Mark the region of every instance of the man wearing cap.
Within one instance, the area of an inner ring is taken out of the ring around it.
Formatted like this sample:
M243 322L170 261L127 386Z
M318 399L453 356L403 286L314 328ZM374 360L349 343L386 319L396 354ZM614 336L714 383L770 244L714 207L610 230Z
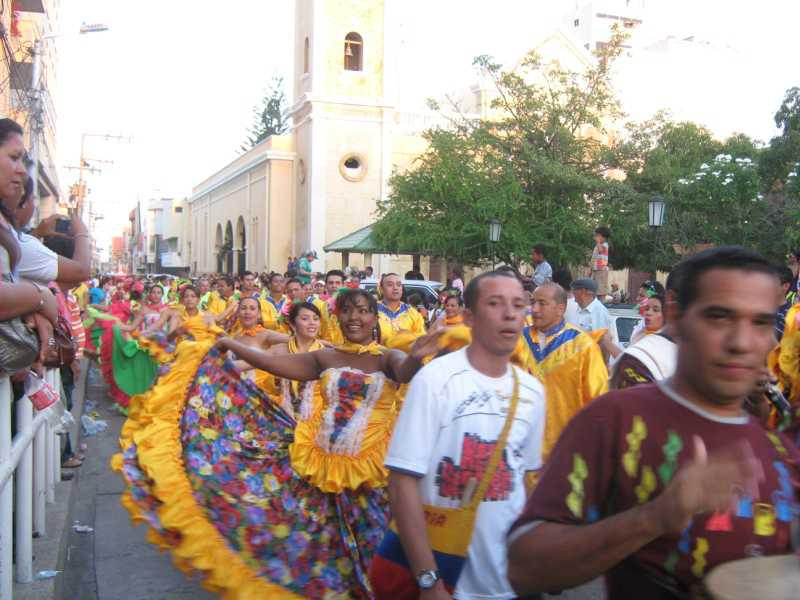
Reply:
M607 308L597 299L598 285L593 279L585 278L576 280L571 284L575 300L578 305L578 309L576 319L572 324L587 332L596 331L602 329L610 329L611 325L611 320Z
M543 382L545 387L546 409L546 423L541 455L545 461L560 434L575 414L596 397L608 391L608 371L600 348L591 335L564 320L567 301L566 291L557 283L547 282L537 287L533 293L532 304L533 325L523 328L523 338L527 345L526 365L529 371Z
M316 251L309 249L304 254L299 261L298 266L297 277L301 282L304 285L310 284L313 273L312 261L317 258Z

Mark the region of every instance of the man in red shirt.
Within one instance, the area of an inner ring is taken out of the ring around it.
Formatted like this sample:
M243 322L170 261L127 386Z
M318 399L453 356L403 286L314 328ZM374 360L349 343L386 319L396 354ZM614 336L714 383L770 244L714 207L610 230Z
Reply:
M609 600L628 598L669 599L690 597L710 570L718 564L742 558L791 552L790 525L800 506L792 480L797 481L799 452L784 435L768 432L742 409L744 400L755 386L772 345L778 281L770 264L760 256L737 247L710 249L684 261L674 323L679 343L675 376L661 382L612 392L595 400L573 419L563 433L524 512L509 532L508 578L518 595L571 588L605 573Z

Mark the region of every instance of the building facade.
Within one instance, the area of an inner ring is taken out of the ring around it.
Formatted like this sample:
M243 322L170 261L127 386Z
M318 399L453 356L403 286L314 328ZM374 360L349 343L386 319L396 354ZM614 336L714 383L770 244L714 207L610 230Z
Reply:
M294 99L290 109L292 128L287 135L270 137L194 188L189 203L190 266L196 273L285 270L288 258L312 249L320 256L314 267L320 271L343 266L342 255L322 251L326 245L374 222L377 201L387 196L389 178L394 169L405 169L427 146L419 134L439 117L428 114L404 113L396 108L395 41L392 36L392 3L381 0L297 0L295 18L295 60L292 86ZM412 258L369 254L352 256L354 267L372 266L378 271L409 269Z
M58 118L55 108L57 53L52 39L44 41L41 45L39 80L39 118L35 120L35 100L33 90L33 55L30 49L35 46L36 41L58 30L59 0L0 0L3 9L0 15L2 43L2 58L0 66L0 78L8 83L0 87L0 115L17 121L25 130L27 147L31 147L34 137L38 143L38 164L30 167L31 173L37 173L39 217L44 218L61 208L65 209L58 179L56 138Z

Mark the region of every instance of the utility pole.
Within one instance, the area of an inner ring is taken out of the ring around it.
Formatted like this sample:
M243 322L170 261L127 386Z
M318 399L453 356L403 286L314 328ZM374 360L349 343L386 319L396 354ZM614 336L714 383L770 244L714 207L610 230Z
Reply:
M39 139L43 129L43 104L42 99L43 91L40 85L41 75L41 57L45 41L59 37L58 33L51 33L42 36L35 40L34 44L30 51L32 59L32 68L31 95L32 99L30 117L30 131L29 156L33 165L32 182L32 197L38 201L39 196L38 183L39 153ZM79 32L81 34L106 31L107 27L101 24L93 24L89 25L83 24Z
M77 185L79 192L75 209L78 215L82 216L83 206L86 194L86 187L83 173L87 170L94 173L98 170L89 167L88 160L110 164L114 161L109 161L97 159L88 159L85 155L85 148L86 138L93 137L98 138L102 138L108 141L114 140L124 142L129 142L130 138L125 136L119 135L91 133L83 133L81 137L81 146L78 171L79 171L79 177Z

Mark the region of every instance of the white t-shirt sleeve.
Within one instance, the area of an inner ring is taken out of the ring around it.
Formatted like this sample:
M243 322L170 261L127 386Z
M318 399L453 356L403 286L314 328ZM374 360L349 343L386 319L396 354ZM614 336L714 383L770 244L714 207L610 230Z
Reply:
M39 283L45 285L58 279L58 255L43 244L36 238L27 234L22 234L19 239L20 244L21 256L17 269L17 273L20 278Z
M428 472L432 454L439 435L440 412L442 404L435 389L436 373L431 368L434 363L430 363L413 377L406 393L404 402L396 423L385 460L385 465L388 469L404 472L422 477Z

